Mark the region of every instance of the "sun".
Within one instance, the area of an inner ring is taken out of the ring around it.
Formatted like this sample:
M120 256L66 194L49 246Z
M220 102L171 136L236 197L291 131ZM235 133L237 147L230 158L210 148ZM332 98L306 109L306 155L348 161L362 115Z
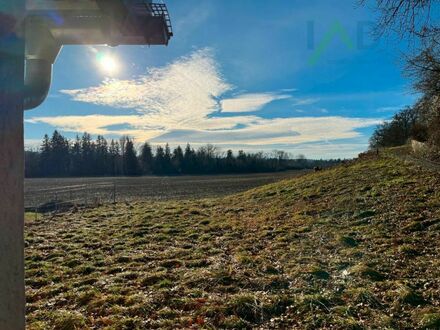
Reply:
M97 55L97 61L101 70L105 73L110 74L114 74L118 72L119 68L119 64L116 58L113 56L109 54L101 54L103 53Z

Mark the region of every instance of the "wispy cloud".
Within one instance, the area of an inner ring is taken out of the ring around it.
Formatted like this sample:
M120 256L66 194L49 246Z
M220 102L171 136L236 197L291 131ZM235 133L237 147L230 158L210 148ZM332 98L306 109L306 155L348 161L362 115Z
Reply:
M107 80L98 86L82 89L60 91L68 95L75 101L112 107L121 109L121 115L56 116L52 117L34 117L26 121L33 123L46 123L65 131L76 132L88 132L94 134L130 135L141 141L180 143L210 143L234 145L265 146L280 144L290 145L355 138L360 136L358 129L378 124L380 119L350 118L334 116L319 117L266 118L250 113L262 109L272 102L291 98L298 105L312 104L318 100L310 99L292 98L291 93L294 89L256 93L244 93L231 97L223 97L228 92L233 92L234 88L223 76L211 50L203 48L164 67L151 69L146 74L130 80ZM124 109L135 109L135 115L123 115Z
M292 105L295 106L300 106L313 104L318 102L319 100L319 98L302 98L304 99L298 98L292 98L293 101Z
M266 105L274 101L279 100L291 98L291 96L286 94L270 93L258 93L254 94L242 94L237 96L233 98L225 99L221 101L221 108L223 113L232 112L251 112L260 110Z
M70 95L73 100L83 102L119 108L130 108L134 109L147 120L150 125L161 126L165 129L181 127L185 128L189 124L194 125L217 109L219 105L217 99L224 93L233 88L223 78L210 50L204 49L182 58L171 64L162 68L152 68L144 75L132 80L107 80L100 86L76 90L64 90L60 92Z
M163 133L163 127L159 125L149 124L144 121L142 116L136 115L125 116L105 115L88 115L84 116L63 116L41 117L35 117L27 120L28 123L45 123L61 129L64 131L77 132L88 132L92 134L99 134L103 135L108 134L118 134L116 135L132 134L133 130L137 128L143 132L143 138L151 138ZM132 128L132 129L112 129L112 127L117 125L125 125Z
M403 105L399 105L401 106L393 106L381 107L377 109L376 108L376 112L381 113L387 113L391 112L393 113L401 110L404 109L405 106Z
M197 33L198 29L202 28L211 17L215 13L217 4L214 2L204 1L199 3L195 6L185 6L185 15L177 15L175 16L172 12L173 22L173 29L179 37L179 41L182 42L196 33Z
M378 124L382 120L372 119L335 117L311 117L289 118L266 119L258 118L253 122L238 129L224 130L215 130L217 131L196 129L180 131L178 130L155 138L153 141L159 143L169 142L174 143L178 143L182 141L188 141L194 143L204 143L208 142L218 144L223 143L231 145L247 144L255 146L259 145L282 144L293 144L354 138L361 135L356 129L362 128Z

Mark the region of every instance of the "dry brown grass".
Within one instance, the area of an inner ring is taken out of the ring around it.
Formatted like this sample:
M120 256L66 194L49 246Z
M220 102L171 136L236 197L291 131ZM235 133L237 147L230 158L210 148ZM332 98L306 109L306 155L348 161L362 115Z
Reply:
M440 328L440 267L439 250L440 224L434 220L440 219L440 179L438 173L428 171L385 157L366 159L333 169L270 185L226 198L194 201L166 202L142 202L104 206L29 222L26 227L27 313L29 329L53 329L241 328L363 329L387 329Z

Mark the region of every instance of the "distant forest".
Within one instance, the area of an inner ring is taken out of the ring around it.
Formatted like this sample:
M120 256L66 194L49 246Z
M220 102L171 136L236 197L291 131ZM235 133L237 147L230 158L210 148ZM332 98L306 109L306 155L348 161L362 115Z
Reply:
M269 154L261 153L247 153L241 150L235 155L231 149L224 152L212 145L208 144L195 150L188 143L184 149L179 146L171 150L169 145L153 147L148 143L144 143L138 152L135 147L133 140L128 137L123 137L119 140L113 140L107 141L102 135L93 140L90 134L86 133L72 141L61 135L58 131L54 131L51 137L45 135L39 150L26 150L25 155L25 171L26 177L71 177L94 176L123 176L156 175L216 174L270 172L294 169L308 169L316 167L328 167L341 161L339 160L309 160L300 155L293 160L285 151L275 151Z

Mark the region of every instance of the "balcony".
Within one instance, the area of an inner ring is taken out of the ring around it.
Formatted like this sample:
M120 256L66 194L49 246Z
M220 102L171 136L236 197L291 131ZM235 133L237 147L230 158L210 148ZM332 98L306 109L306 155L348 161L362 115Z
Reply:
M170 17L166 5L162 3L153 3L147 0L28 0L27 7L27 20L35 20L45 25L55 39L61 44L106 44L114 46L119 45L136 45L140 44L151 45L167 45L173 34Z
M126 1L124 3L128 11L128 14L124 23L125 28L124 31L128 35L139 33L144 35L148 44L168 44L169 39L173 36L173 32L169 13L167 7L164 3L154 3L147 1Z

